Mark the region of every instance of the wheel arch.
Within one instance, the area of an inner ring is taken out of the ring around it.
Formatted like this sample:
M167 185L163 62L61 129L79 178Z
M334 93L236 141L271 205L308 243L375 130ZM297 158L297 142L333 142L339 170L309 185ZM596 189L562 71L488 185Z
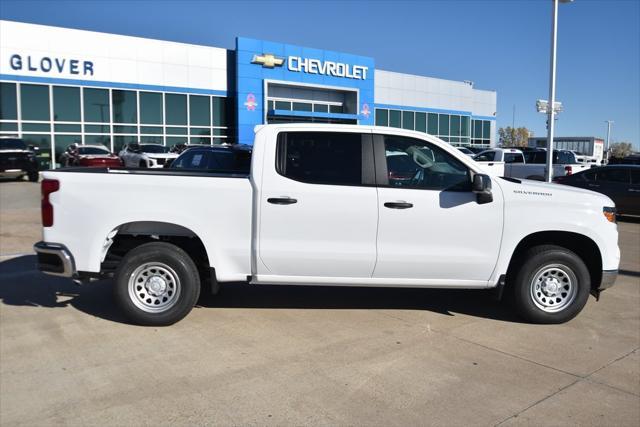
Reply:
M132 221L120 225L114 228L105 238L101 267L101 273L108 275L114 272L122 258L131 250L145 243L157 241L171 243L183 249L194 261L203 275L207 275L213 266L210 257L202 240L193 230L178 224L158 221Z
M602 254L596 242L586 235L578 233L566 231L542 231L530 234L521 239L514 251L510 260L507 271L507 283L514 275L520 259L523 254L532 247L543 245L554 245L562 247L572 251L583 260L590 274L592 292L596 289L601 281L602 277Z

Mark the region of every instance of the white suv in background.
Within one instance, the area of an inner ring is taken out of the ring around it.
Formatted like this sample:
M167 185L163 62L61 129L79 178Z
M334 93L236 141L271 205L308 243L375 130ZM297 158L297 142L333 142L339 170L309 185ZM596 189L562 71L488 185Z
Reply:
M132 143L124 146L122 150L119 152L119 156L123 161L125 167L134 168L162 168L169 159L173 160L179 156L175 153L169 153L169 148L159 144L142 144Z

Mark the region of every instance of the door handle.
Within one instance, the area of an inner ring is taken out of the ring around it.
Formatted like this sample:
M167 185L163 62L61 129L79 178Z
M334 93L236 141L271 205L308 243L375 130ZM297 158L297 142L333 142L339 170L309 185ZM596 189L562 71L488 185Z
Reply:
M393 209L405 209L412 208L413 204L412 203L404 202L388 202L384 203L385 207Z
M593 187L597 188L601 186L597 184L588 184L589 187Z
M632 192L640 192L640 190L636 189L630 189L627 191Z
M268 198L267 201L269 203L279 205L288 205L297 203L297 199L295 199L288 197L281 197L277 198Z

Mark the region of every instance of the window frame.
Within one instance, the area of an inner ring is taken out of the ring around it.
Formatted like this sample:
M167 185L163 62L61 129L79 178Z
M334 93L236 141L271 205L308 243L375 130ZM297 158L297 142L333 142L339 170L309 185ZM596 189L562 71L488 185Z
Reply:
M346 187L376 187L375 171L374 152L372 134L367 132L357 131L352 132L344 131L337 132L335 131L304 131L282 130L277 133L276 138L276 151L274 165L277 174L281 177L285 179L310 185L322 185ZM362 159L361 164L362 168L360 184L347 184L316 182L311 182L294 178L283 173L283 162L286 162L286 152L282 147L286 147L287 137L290 134L299 134L302 133L335 134L356 134L361 136L361 151Z

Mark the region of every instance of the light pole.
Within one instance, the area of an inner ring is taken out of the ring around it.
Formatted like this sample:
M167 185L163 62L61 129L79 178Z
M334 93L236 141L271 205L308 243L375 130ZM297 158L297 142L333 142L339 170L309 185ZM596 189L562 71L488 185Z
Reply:
M609 159L610 141L611 126L614 122L610 120L606 120L607 126L607 135L605 151L605 157L607 164Z
M545 180L551 183L553 176L552 164L554 143L553 139L554 135L555 98L556 74L557 31L558 2L567 3L574 1L572 0L552 0L553 4L552 13L551 55L550 66L549 103L549 107L547 111L548 117L547 148L547 158L545 176Z

